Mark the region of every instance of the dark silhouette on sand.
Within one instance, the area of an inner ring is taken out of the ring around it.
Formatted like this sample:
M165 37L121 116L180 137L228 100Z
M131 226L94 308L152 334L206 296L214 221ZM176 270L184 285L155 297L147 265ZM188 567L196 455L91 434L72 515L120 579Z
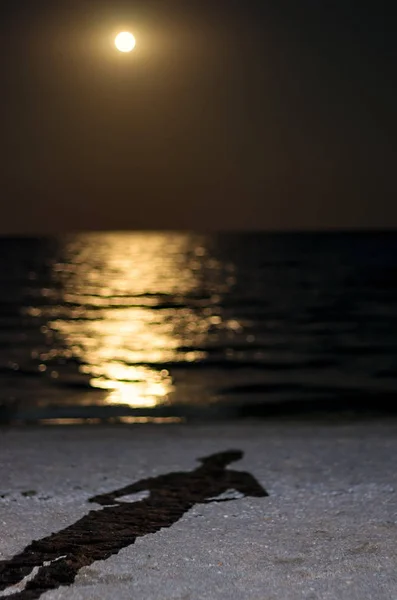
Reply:
M242 458L243 452L236 450L231 450L200 459L201 465L193 471L172 473L142 480L112 492L92 497L89 501L105 506L102 510L92 510L73 525L40 540L34 541L21 552L9 560L0 561L0 591L20 582L37 567L38 571L26 584L25 589L8 595L7 599L35 600L47 591L72 584L79 570L99 560L104 560L133 544L138 537L154 533L175 523L196 504L213 502L219 496L230 490L235 490L245 496L264 497L268 494L250 473L227 470L227 465ZM149 492L149 497L132 503L120 501L116 498L144 491Z

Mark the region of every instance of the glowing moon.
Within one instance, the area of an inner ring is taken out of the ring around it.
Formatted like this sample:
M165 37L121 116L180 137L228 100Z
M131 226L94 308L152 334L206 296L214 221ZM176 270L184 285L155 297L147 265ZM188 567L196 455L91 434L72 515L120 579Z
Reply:
M136 41L133 35L129 32L121 32L116 36L115 41L115 45L117 49L121 52L127 53L132 51L135 47Z

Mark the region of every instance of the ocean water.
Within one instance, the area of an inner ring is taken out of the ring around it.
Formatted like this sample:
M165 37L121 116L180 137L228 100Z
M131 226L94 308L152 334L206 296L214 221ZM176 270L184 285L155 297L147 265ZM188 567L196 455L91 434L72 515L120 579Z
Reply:
M102 233L76 234L53 238L0 238L0 421L13 422L77 423L82 422L164 422L185 419L260 416L306 410L322 410L390 407L394 410L397 385L397 233L249 234L204 235L191 233Z

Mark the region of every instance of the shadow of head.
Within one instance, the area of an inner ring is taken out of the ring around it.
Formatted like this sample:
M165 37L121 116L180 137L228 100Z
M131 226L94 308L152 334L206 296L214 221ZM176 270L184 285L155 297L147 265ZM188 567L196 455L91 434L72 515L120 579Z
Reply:
M206 468L211 469L223 469L231 463L242 459L244 453L239 450L230 450L223 452L218 453L205 457L196 459Z

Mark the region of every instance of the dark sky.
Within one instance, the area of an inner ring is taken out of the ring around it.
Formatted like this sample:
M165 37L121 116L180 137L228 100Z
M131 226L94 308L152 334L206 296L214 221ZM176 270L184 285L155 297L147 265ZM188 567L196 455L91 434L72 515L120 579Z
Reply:
M74 229L184 228L215 229L316 229L342 227L397 227L396 169L397 29L391 2L356 0L2 0L0 5L1 147L1 233L53 232ZM136 52L123 56L112 47L114 34L127 28L137 36Z

